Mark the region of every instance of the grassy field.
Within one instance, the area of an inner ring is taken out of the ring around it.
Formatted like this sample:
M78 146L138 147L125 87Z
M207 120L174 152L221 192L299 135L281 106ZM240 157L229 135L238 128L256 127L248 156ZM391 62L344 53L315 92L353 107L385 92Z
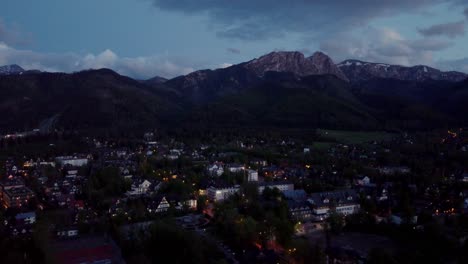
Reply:
M328 138L331 141L335 141L339 143L350 144L360 144L375 141L384 141L392 139L397 134L380 131L356 131L334 130L328 130L320 129L317 131L321 136L321 138L326 142Z

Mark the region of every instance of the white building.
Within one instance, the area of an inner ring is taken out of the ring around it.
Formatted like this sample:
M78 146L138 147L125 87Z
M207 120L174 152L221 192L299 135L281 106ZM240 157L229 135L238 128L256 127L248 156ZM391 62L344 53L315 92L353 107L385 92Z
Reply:
M258 171L249 169L250 170L247 170L248 181L250 182L255 181L255 182L258 181Z
M260 194L267 188L277 188L279 191L284 192L289 190L294 190L294 184L287 182L263 182L265 183L261 183L258 187L258 190Z
M229 164L227 167L228 171L232 173L237 173L241 172L246 168L242 165L238 164Z
M212 176L221 176L224 172L223 164L219 162L215 162L214 164L208 166L207 169L208 173Z
M20 221L24 224L30 224L30 225L35 223L36 221L36 216L35 212L30 212L26 213L20 213L15 216L16 221Z
M73 166L78 167L84 166L88 164L88 160L87 158L68 156L58 156L60 157L56 157L56 162L62 165L62 166L69 165Z
M177 204L176 208L177 210L181 210L185 207L190 210L196 210L197 208L197 200L194 198L189 199L184 201L179 201Z
M308 200L308 202L312 205L313 209L312 211L314 220L319 221L325 220L328 216L331 210L335 210L338 214L339 213L343 215L348 215L356 213L359 211L360 207L358 200L358 194L353 190L342 190L344 191L326 192L316 193L312 194Z
M209 200L216 202L220 202L239 192L241 186L237 185L233 185L235 186L230 186L220 187L210 186L207 190L207 195Z
M364 186L368 186L371 182L369 177L365 176L363 177L359 177L356 181L357 185Z
M148 211L151 213L161 213L166 212L169 210L170 206L169 202L167 200L163 195L162 197L156 198L153 203L151 203L148 207Z
M127 191L126 195L129 196L137 196L146 194L156 190L159 188L160 184L153 184L149 181L148 180L144 180L141 182L137 182L133 184L132 183L131 190Z

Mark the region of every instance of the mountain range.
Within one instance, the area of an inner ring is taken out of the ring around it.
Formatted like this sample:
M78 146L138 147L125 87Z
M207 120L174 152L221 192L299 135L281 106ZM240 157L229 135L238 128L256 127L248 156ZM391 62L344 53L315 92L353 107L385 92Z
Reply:
M345 60L337 65L338 67L350 81L354 82L370 80L376 78L382 78L403 80L412 81L437 80L442 80L456 82L466 79L468 76L463 73L454 71L444 72L427 66L421 65L409 67L379 63L373 63L356 60Z
M325 53L317 52L308 58L299 52L272 52L256 59L221 69L211 70L202 70L167 80L158 76L144 81L133 80L107 69L91 70L71 74L27 71L16 65L0 67L0 110L5 116L0 122L1 133L40 127L44 130L59 129L113 130L134 131L158 127L210 128L215 127L278 127L315 128L320 127L350 129L421 129L467 124L468 118L464 114L468 108L468 75L458 72L445 72L426 66L409 67L349 60L336 64Z

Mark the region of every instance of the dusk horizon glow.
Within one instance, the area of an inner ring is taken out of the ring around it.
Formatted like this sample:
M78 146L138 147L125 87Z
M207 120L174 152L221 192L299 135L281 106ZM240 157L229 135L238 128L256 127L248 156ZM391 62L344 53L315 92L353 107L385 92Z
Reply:
M0 12L0 65L17 64L28 70L35 69L54 72L72 72L89 69L108 68L136 79L145 79L157 76L170 78L197 70L220 68L247 61L277 50L299 51L309 56L316 51L323 51L337 63L349 59L409 66L416 65L425 65L444 70L468 71L468 55L465 51L468 38L466 31L468 20L468 2L459 0L380 1L363 0L346 3L339 1L293 1L272 3L266 0L254 1L189 1L142 0L60 1L48 0L37 2L20 0L4 3Z

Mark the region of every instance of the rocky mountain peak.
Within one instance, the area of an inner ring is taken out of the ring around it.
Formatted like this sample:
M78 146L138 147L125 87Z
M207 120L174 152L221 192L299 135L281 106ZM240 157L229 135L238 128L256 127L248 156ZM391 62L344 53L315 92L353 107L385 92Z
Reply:
M321 52L316 52L310 57L306 58L302 53L295 51L282 51L280 52L272 52L259 58L253 60L245 64L244 67L254 72L259 76L263 76L267 71L286 72L291 72L299 76L315 75L328 74L332 74L344 80L348 80L345 76L328 56Z
M307 59L311 61L317 68L319 72L319 74L332 74L343 80L348 80L347 78L335 64L331 58L325 54L319 51L318 51L308 58Z

